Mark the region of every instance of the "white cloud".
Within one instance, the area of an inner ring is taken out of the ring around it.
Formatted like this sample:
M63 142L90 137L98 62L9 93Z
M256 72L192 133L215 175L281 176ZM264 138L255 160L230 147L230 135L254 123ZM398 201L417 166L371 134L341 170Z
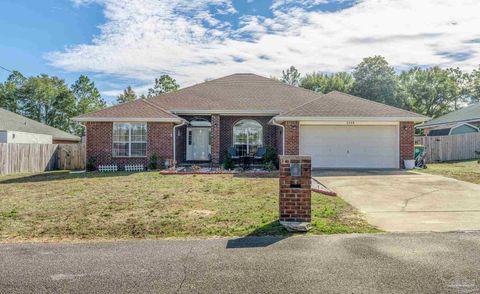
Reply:
M267 76L280 74L281 70L293 64L303 72L348 70L360 62L363 57L379 54L385 56L390 63L399 68L414 64L425 65L458 66L469 71L480 64L480 43L471 40L480 39L480 1L472 0L447 1L443 0L364 0L347 9L332 12L308 11L297 4L290 9L279 8L277 2L286 2L290 0L274 1L272 7L274 18L254 15L239 15L229 0L206 1L176 0L165 1L153 0L74 0L77 5L87 4L93 1L103 5L107 21L101 28L101 33L91 43L69 47L60 52L51 52L47 57L54 66L70 71L86 71L148 81L163 73L172 74L183 86L236 72L253 72ZM241 19L239 28L233 29L231 25L217 18L219 14ZM325 0L304 0L305 7ZM240 39L243 32L251 35L249 40Z

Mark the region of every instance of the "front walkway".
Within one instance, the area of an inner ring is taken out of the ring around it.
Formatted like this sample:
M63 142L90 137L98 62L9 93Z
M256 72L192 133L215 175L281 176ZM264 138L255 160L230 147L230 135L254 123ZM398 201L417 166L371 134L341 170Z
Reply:
M377 170L369 171L318 171L313 173L317 179L351 204L366 214L368 222L385 231L446 231L469 230L480 230L480 185L465 182L441 176L394 170L387 171Z

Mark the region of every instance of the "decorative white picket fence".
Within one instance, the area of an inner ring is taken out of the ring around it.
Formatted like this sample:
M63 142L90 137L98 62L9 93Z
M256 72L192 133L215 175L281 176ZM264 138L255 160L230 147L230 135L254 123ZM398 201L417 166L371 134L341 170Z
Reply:
M125 165L124 169L128 172L143 171L145 170L145 166L141 164L136 164L138 165Z
M117 172L118 170L118 166L116 165L99 165L98 167L98 171L101 172Z
M444 136L415 136L415 144L420 144L425 146L426 156L427 162L434 162L449 161L473 159L479 158L478 152L480 152L480 133L469 133L465 134Z

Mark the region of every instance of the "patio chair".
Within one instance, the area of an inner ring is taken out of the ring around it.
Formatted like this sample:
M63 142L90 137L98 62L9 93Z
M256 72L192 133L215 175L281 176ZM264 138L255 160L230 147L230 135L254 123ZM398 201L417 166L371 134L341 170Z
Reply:
M232 147L228 148L228 153L233 160L239 160L240 158L241 157L237 155L237 152L235 147Z
M263 161L264 158L266 154L267 150L267 149L263 147L259 147L256 152L254 156L254 160L257 161Z

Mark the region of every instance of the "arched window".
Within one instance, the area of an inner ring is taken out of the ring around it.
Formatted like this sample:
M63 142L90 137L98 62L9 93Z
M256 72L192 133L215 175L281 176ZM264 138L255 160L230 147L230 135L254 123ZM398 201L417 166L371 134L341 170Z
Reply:
M242 155L252 154L256 152L257 148L263 146L263 129L261 124L254 120L245 119L240 121L235 124L233 129L234 139L233 137L234 146L237 150L237 154Z

